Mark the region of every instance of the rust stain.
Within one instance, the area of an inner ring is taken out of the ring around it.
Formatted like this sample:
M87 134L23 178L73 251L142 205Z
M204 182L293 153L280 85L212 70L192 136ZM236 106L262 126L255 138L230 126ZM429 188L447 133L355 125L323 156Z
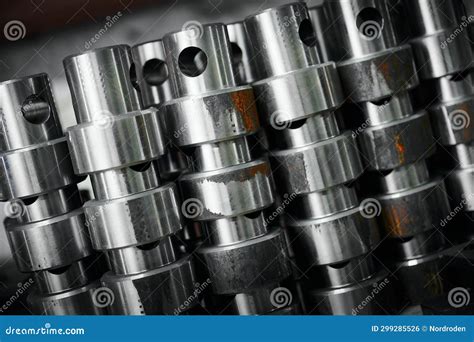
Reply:
M233 103L237 109L241 114L245 128L249 131L254 132L258 130L260 126L254 95L252 90L248 89L243 91L233 92L231 94L231 98Z
M382 211L383 218L388 235L392 237L403 237L406 233L406 225L410 223L410 216L407 212L406 208L402 206L394 207L393 206L387 209Z
M270 171L268 163L261 163L245 170L247 171L242 175L242 179L245 180L252 178L258 174L260 173L264 175L269 175Z
M400 134L397 134L395 137L395 147L397 151L399 159L400 164L404 164L405 162L405 154L406 150L405 146L402 141L402 138Z
M384 75L385 79L390 78L390 63L389 63L385 61L379 65L378 66L379 69L383 75Z

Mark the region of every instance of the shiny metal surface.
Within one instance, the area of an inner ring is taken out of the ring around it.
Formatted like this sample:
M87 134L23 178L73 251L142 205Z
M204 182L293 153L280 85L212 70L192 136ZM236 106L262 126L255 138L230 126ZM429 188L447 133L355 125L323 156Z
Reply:
M143 106L146 108L160 104L172 98L172 93L168 68L165 61L166 57L164 50L163 43L160 39L136 45L132 47L132 54L135 65L137 78L137 84L140 90L140 96L143 102Z
M405 8L410 7L410 11L405 11L412 29L413 38L410 42L413 48L414 53L420 76L423 79L432 79L463 71L470 67L472 60L472 52L467 42L467 32L461 24L461 18L458 18L455 7L455 2L435 0L422 0L408 1L404 0ZM454 34L455 39L452 38Z
M106 308L108 313L118 315L175 315L188 310L195 306L197 302L195 294L195 289L196 277L192 266L190 257L188 256L174 263L158 268L131 275L115 275L110 272L104 275L101 280L103 286L107 287L114 295L114 301Z
M328 49L331 59L337 62L339 72L346 96L354 102L362 102L382 99L400 92L412 89L418 85L418 79L410 47L406 45L399 46L390 15L390 7L387 0L355 0L351 1L340 0L336 1L329 1L324 4L324 9L327 16L326 25L327 34L334 36L334 39L328 39Z
M244 21L240 21L232 23L226 25L231 46L232 58L232 63L237 80L237 83L240 85L252 83L256 79L255 72L256 74L255 65L257 57L249 55L249 43L245 30Z
M205 237L197 249L198 257L196 261L199 273L203 279L210 278L210 294L219 302L242 295L252 289L259 291L288 277L290 273L284 240L280 228L268 229L263 211L271 207L275 200L269 163L264 159L253 159L256 154L253 150L260 126L252 88L248 86L236 86L241 80L236 79L237 68L232 64L234 56L225 26L221 24L211 24L194 31L190 29L166 35L163 40L173 87L174 99L165 103L163 119L171 142L184 150L193 163L191 170L179 177L178 181L183 197L182 214L191 221L202 223Z
M126 45L117 45L115 46L96 49L76 55L68 56L63 62L73 102L77 122L80 123L103 120L104 116L115 116L142 109L140 103L137 91L133 86L136 71L132 61L130 47Z
M66 266L93 253L88 231L84 224L85 219L82 209L78 209L69 213L44 220L36 222L10 226L7 227L7 234L15 256L15 260L19 269L24 272L38 271Z

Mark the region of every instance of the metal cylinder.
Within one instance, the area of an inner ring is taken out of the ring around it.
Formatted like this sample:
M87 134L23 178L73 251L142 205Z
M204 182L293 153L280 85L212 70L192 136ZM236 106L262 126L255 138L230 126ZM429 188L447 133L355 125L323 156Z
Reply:
M111 271L102 277L102 282L113 299L104 305L111 314L135 314L138 303L150 296L149 287L140 287L134 280L137 276L146 281L155 279L155 274L161 274L159 280L163 288L171 290L180 285L181 297L168 300L158 305L154 304L141 312L148 314L164 314L172 312L182 306L182 300L192 294L194 279L194 271L190 258L174 252L180 249L172 237L182 230L182 225L177 188L173 183L162 184L158 171L158 159L166 153L166 144L158 112L156 108L141 109L138 93L141 85L145 87L143 69L139 70L132 61L130 47L123 45L104 48L66 58L64 64L75 107L78 124L68 130L69 143L72 149L76 172L90 175L96 198L85 203L84 210L94 249L105 252ZM176 269L172 280L167 269ZM158 93L148 92L151 96Z
M262 212L274 203L269 163L262 159L253 160L249 136L258 133L259 125L253 92L249 86L238 86L232 63L231 45L228 38L226 27L220 24L204 25L199 34L193 34L192 29L166 35L163 40L172 82L174 99L164 104L166 113L164 117L168 131L176 133L170 136L172 142L184 150L192 161L192 171L180 177L179 183L183 197L183 213L188 219L201 222L207 240L197 251L201 275L210 279L210 292L205 296L217 297L216 306L209 306L209 310L217 312L222 310L226 298L239 298L250 291L257 291L256 297L269 295L263 289L282 281L290 276L285 241L281 229L267 226ZM263 306L255 309L254 314L264 314L273 309ZM269 298L260 298L263 302Z
M289 245L293 251L298 270L302 274L300 280L307 301L306 306L307 311L320 310L310 296L315 289L332 289L343 284L352 285L348 274L354 270L358 282L371 275L377 270L371 262L355 272L353 261L367 255L378 242L378 229L374 220L361 215L358 199L354 189L348 185L362 174L362 166L354 139L349 132L342 132L333 111L345 101L334 63L330 62L321 64L316 45L316 39L306 6L302 3L294 3L262 11L246 19L245 24L253 55L258 61L259 79L252 84L257 95L259 110L264 122L272 150L269 154L281 202L280 211L285 211L284 222L287 227ZM347 263L347 268L335 266Z
M361 102L379 100L397 93L412 89L419 84L411 50L408 45L399 46L393 26L388 0L357 0L351 1L339 0L324 2L324 10L327 17L325 31L334 38L327 41L330 59L336 61L346 95L354 102Z

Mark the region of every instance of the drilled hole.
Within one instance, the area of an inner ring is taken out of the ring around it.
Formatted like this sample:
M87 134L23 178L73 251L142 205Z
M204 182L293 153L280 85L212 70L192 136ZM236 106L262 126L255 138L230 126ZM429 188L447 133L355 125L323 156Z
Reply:
M143 67L143 76L146 82L150 85L154 86L158 86L164 83L169 77L167 65L164 61L157 59L151 59L146 62Z
M350 261L347 261L343 262L330 265L328 266L334 269L341 269L345 267L349 264Z
M289 126L287 127L290 129L296 129L301 128L305 123L306 125L307 119L305 119L307 118L291 122Z
M151 166L151 162L144 162L146 163L137 164L129 167L134 171L139 172L143 172L147 171L150 167Z
M373 101L369 101L373 104L377 106L383 106L388 104L392 99L392 97L390 96L388 97L386 97L379 100Z
M470 71L464 71L464 72L450 76L449 80L455 82L460 82L465 80L470 75Z
M159 239L158 241L157 241L150 243L138 246L137 245L137 249L143 250L144 251L148 251L153 249L157 247L160 243Z
M39 96L34 94L35 95L28 96L23 103L21 109L24 119L33 124L42 124L46 122L50 117L51 109L48 102L47 102Z
M178 64L180 69L183 74L190 77L194 77L198 76L204 72L207 66L207 55L200 49L196 47L188 47L183 50L180 54L178 58Z
M37 196L35 197L27 198L22 200L23 204L27 206L28 206L34 203L38 200L39 197Z
M232 62L234 66L237 66L241 64L242 62L243 57L243 53L240 47L236 43L232 42L231 44Z
M140 90L137 78L136 67L134 63L132 63L130 67L129 74L132 85L139 93L140 91Z
M303 19L300 24L298 32L301 40L306 46L313 47L315 46L317 42L317 38L315 34L314 29L310 20L308 19Z
M260 211L256 211L256 212L249 213L244 215L246 217L253 220L254 219L258 218L259 217L261 213Z
M356 20L356 24L359 31L366 40L374 40L380 37L382 33L384 22L383 18L377 9L370 7L368 7L361 10L357 16Z
M72 265L69 265L62 267L48 270L48 272L52 274L59 275L65 273L71 266Z

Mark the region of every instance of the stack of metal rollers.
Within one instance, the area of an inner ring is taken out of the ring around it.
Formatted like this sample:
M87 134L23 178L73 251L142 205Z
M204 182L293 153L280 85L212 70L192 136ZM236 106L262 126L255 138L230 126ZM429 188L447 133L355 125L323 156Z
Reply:
M474 125L474 85L472 76L473 56L468 37L468 31L463 25L470 25L473 18L469 19L461 1L444 2L431 0L410 2L414 12L409 17L414 37L410 41L416 54L422 80L422 88L431 96L426 99L439 149L440 161L437 170L442 172L445 176L452 207L461 210L466 215L459 215L454 222L451 229L463 234L473 235L469 228L474 219L473 213L474 209ZM454 40L447 40L454 33L461 29ZM459 238L453 235L453 239Z
M442 293L438 279L426 279L427 274L439 274L432 269L438 269L440 257L439 251L444 247L444 237L440 230L443 219L451 213L443 179L430 177L426 161L433 153L435 145L428 114L425 110L414 111L409 92L420 84L410 45L399 45L391 18L389 1L356 0L352 1L327 2L325 7L327 23L331 23L329 31L336 38L328 42L329 55L338 62L338 67L346 94L354 105L344 112L345 118L359 111L362 117L358 122L361 131L356 131L361 149L361 154L367 167L365 178L361 183L361 191L372 197L380 209L379 221L384 233L380 249L386 265L390 265L411 302L417 302L429 295L438 295ZM415 279L418 286L412 286Z
M232 24L184 25L183 30L131 48L122 44L67 57L64 64L78 124L67 130L70 158L45 74L1 83L2 155L1 200L9 200L6 225L19 270L34 273L37 287L29 300L35 312L49 314L189 314L196 313L254 315L277 314L395 314L408 303L417 304L444 293L442 255L448 250L453 229L444 226L452 208L460 205L465 214L455 225L466 228L474 218L473 172L474 150L471 107L474 95L471 46L461 37L446 43L466 13L461 1L421 0L399 2L409 15L413 35L408 39L395 30L393 0L334 0L309 10L302 1L267 9ZM89 175L95 197L83 205L75 184ZM100 255L104 254L110 271L105 274Z
M297 276L300 280L306 299L307 313L337 314L351 314L353 309L368 295L373 287L388 275L384 272L378 273L370 253L378 241L378 229L375 221L360 210L359 201L352 182L362 174L362 166L356 144L350 132L341 132L334 112L345 100L335 63L320 63L313 30L306 4L294 3L261 12L245 20L246 31L252 47L251 55L258 80L252 84L256 93L258 107L267 131L271 149L270 156L276 184L280 194L288 203L284 220L289 236L289 242L297 262ZM374 302L363 308L362 313L384 313L384 309Z
M268 224L264 212L274 204L270 166L266 160L253 158L249 136L256 134L260 128L252 88L248 86L237 87L231 57L231 49L225 25L211 24L192 30L187 30L166 35L163 39L163 43L172 86L173 100L166 102L162 108L164 112L162 116L171 142L187 154L191 160L193 170L179 178L178 182L183 196L182 214L194 222L199 222L203 230L204 240L196 252L196 266L205 280L208 276L211 291L205 298L207 311L213 313L248 314L265 314L297 311L297 305L273 303L271 294L291 273L282 229Z
M113 314L174 314L186 301L187 307L179 311L184 313L192 309L197 300L187 300L194 292L195 274L189 255L181 255L179 243L174 237L182 228L178 194L175 183L162 183L158 175L157 159L164 154L164 138L160 128L158 113L153 107L142 111L138 95L135 68L132 62L130 47L123 45L95 50L66 58L64 64L78 124L68 129L68 136L75 173L83 175L89 175L95 196L93 200L86 202L84 206L94 249L105 253L111 270L101 278L104 294L97 294L97 299L103 298L109 312Z
M0 114L1 118L0 151L0 187L1 201L10 200L5 205L5 225L11 249L18 268L22 272L33 272L33 277L25 281L28 286L36 282L36 289L29 294L29 301L33 314L90 314L101 313L101 309L93 304L93 292L99 286L97 280L102 269L100 261L94 253L85 222L81 199L76 183L83 179L74 175L66 140L62 131L47 75L40 74L32 76L0 83Z

